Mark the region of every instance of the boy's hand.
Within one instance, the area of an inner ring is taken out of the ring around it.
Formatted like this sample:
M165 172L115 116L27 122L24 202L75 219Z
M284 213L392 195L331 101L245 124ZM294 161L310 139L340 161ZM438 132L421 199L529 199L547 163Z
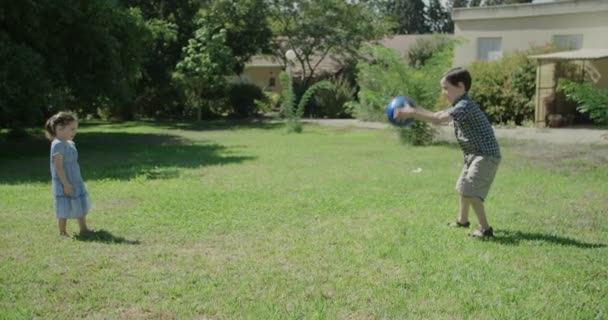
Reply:
M414 112L415 114L415 109L408 104L403 108L395 108L393 112L393 118L396 119L408 119L413 118Z
M64 185L64 193L67 195L72 195L73 193L73 188L71 184L68 184Z

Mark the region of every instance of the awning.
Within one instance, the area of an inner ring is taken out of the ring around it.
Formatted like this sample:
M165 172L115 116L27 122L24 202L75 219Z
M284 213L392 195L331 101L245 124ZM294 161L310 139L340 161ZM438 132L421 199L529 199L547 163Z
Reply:
M569 51L557 52L548 54L534 55L528 56L528 58L542 60L595 60L599 59L608 58L608 49L590 49L581 49L573 51Z

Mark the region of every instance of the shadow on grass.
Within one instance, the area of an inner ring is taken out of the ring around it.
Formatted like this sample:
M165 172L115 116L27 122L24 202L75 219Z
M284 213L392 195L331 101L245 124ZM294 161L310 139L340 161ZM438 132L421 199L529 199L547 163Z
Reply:
M232 119L208 120L197 122L175 122L153 121L140 121L135 124L140 125L145 125L154 127L158 127L166 129L172 129L198 131L228 130L259 129L270 130L280 128L285 126L284 122L266 118L255 118L251 119ZM121 124L112 125L113 128L123 128L129 125L129 123Z
M203 141L191 141L180 136L172 135L116 132L84 132L78 134L75 140L79 154L79 159L82 175L85 181L107 179L129 180L136 177L142 177L146 179L166 179L179 177L180 168L199 168L205 166L239 163L255 159L255 157L243 155L242 147L229 147ZM0 141L0 183L13 184L28 182L50 182L49 154L50 142L41 137L30 137L19 142Z
M496 234L493 238L487 239L490 241L495 242L500 244L518 246L523 242L537 241L555 245L566 246L571 246L588 249L595 248L602 248L606 247L606 244L598 243L588 243L576 240L571 238L539 233L530 233L518 231L500 230L494 233Z
M83 235L78 235L74 236L75 240L86 242L97 242L109 244L122 244L139 245L141 241L135 240L130 240L120 237L114 235L108 231L101 229L99 230L93 230Z

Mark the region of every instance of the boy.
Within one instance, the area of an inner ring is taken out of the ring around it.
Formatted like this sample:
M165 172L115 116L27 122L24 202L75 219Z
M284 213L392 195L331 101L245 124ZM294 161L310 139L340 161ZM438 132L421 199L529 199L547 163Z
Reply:
M484 205L484 201L493 181L501 159L500 149L497 142L492 128L487 118L476 103L467 96L472 80L468 71L463 68L454 68L445 73L441 81L442 94L450 101L451 107L445 110L437 112L432 112L419 107L413 108L409 106L394 109L393 118L407 119L412 118L437 124L445 123L453 120L456 138L464 154L464 165L460 176L456 184L456 189L460 194L460 207L458 219L448 225L451 227L469 228L470 224L468 217L469 207L472 206L478 218L479 226L470 236L483 238L493 236L493 230L487 221Z

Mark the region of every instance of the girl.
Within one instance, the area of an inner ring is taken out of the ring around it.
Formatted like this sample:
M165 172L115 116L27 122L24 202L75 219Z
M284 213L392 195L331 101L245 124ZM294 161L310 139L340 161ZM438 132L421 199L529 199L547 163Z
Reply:
M78 219L81 236L89 231L86 222L86 215L90 208L90 200L83 180L81 176L80 169L78 162L78 153L73 139L77 131L78 122L75 116L70 113L64 112L59 112L47 120L45 127L45 134L48 139L52 141L50 155L50 167L52 179L52 187L54 198L54 205L58 221L59 231L61 236L69 236L66 231L66 225L67 219Z

